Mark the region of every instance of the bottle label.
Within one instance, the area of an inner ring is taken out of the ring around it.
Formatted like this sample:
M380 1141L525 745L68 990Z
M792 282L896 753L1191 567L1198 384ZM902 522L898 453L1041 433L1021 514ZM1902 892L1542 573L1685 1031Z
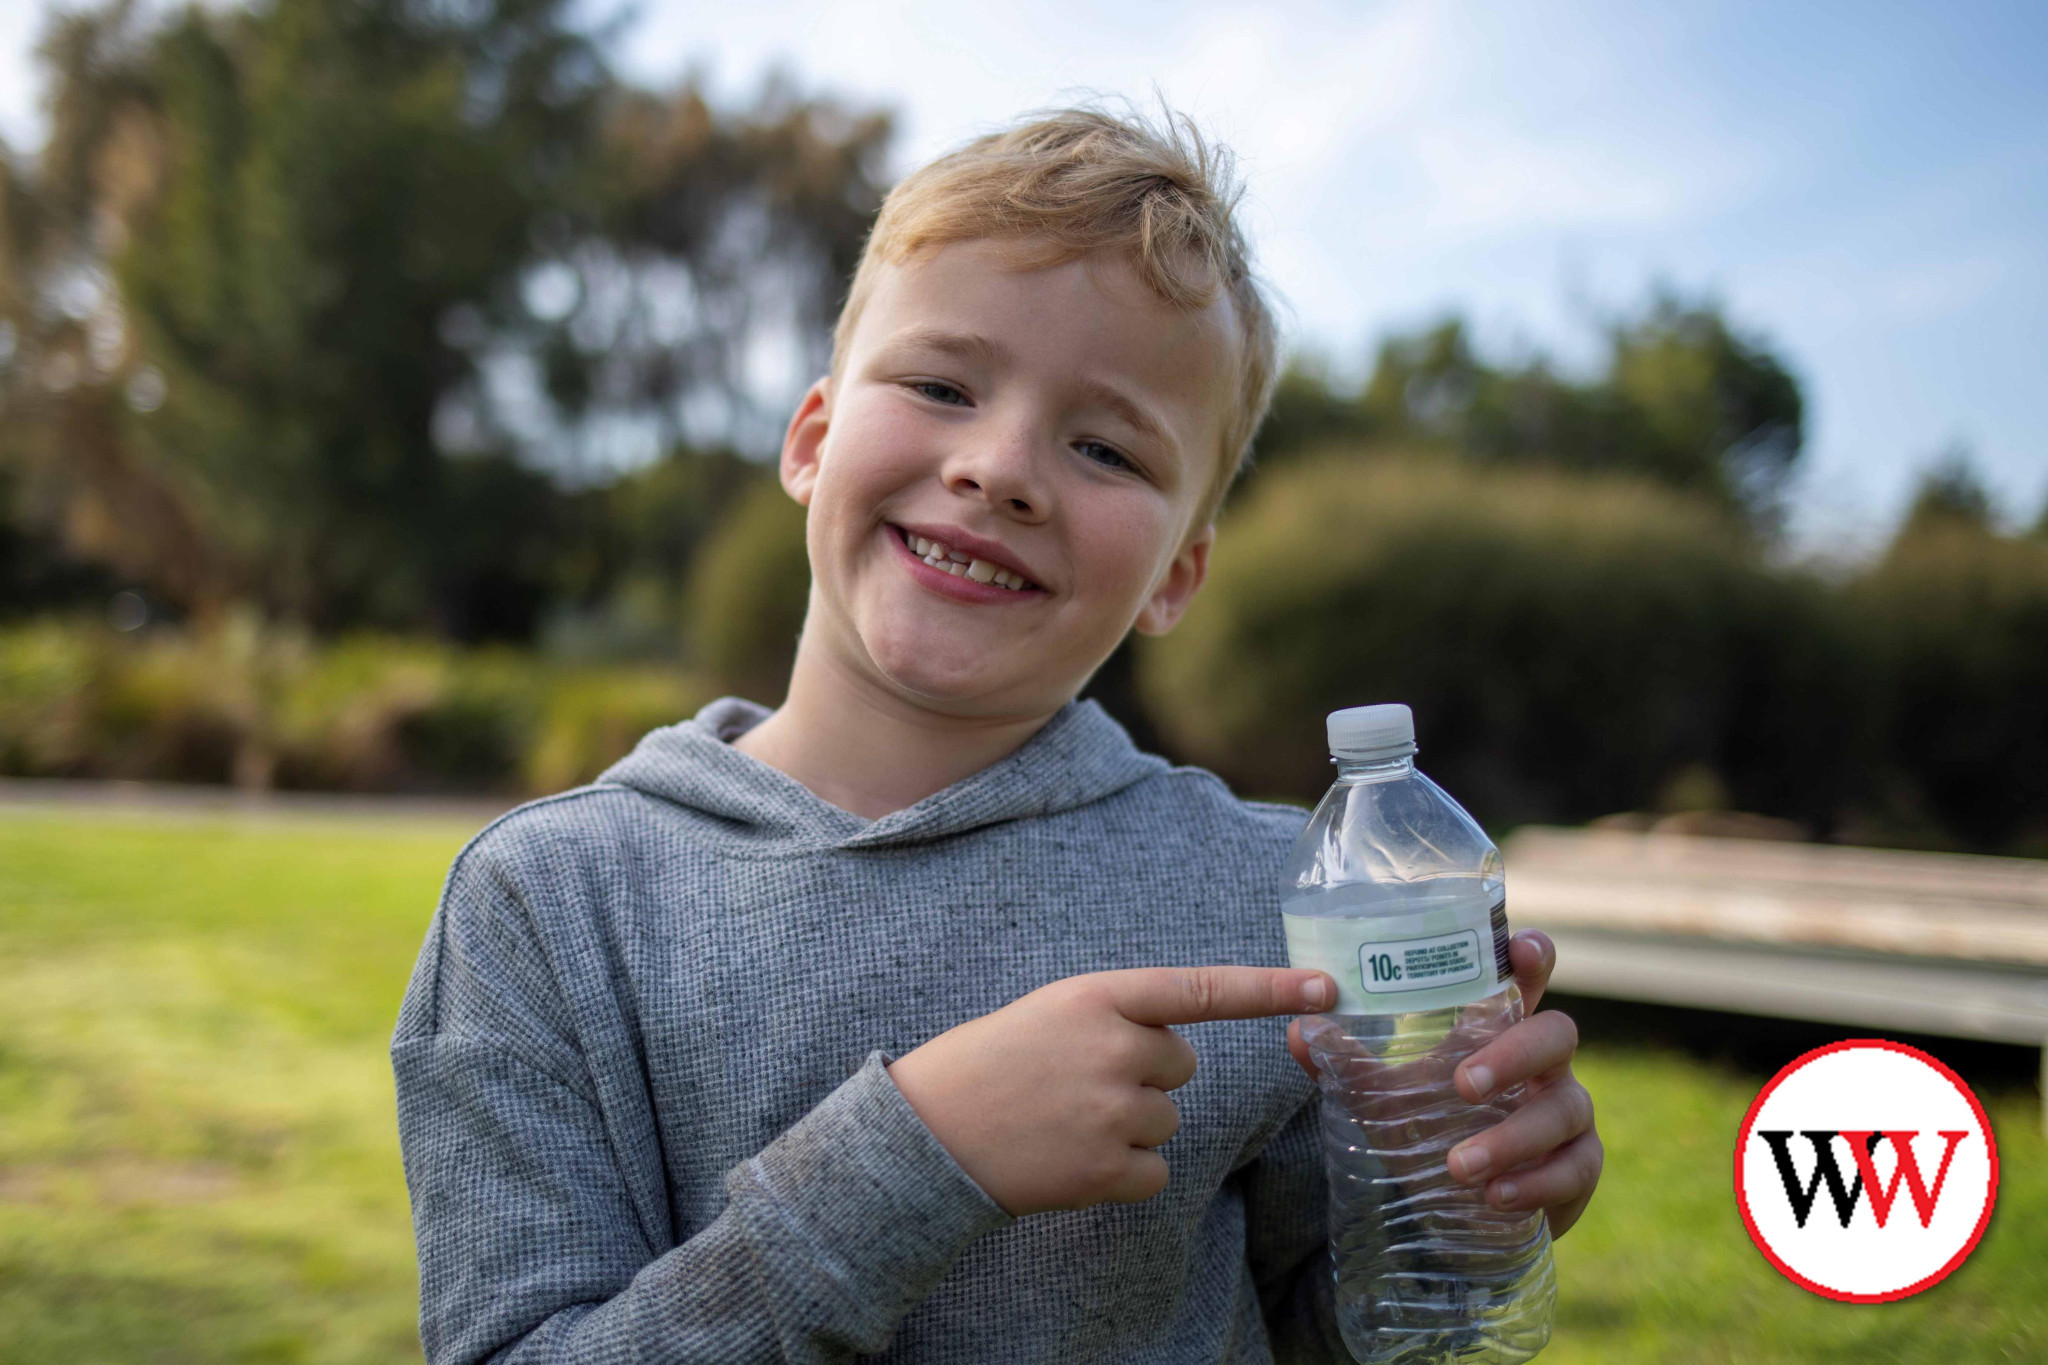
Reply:
M1455 1006L1486 997L1513 976L1508 954L1509 935L1504 896L1491 901L1476 898L1399 914L1364 916L1283 914L1291 965L1325 970L1339 982L1339 1000L1330 1013L1370 1014L1393 1013Z
M1361 978L1372 993L1409 992L1476 980L1480 975L1482 964L1478 934L1470 929L1455 934L1390 942L1361 945Z

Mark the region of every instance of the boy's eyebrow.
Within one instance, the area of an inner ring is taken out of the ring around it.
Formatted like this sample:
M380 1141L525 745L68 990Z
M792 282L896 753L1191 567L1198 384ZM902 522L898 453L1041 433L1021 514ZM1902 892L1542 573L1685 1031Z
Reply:
M1001 344L979 334L959 332L933 327L914 327L897 334L887 343L890 348L929 349L975 361L994 367L1010 360L1010 353Z
M1107 409L1120 419L1153 441L1169 449L1174 448L1175 442L1162 425L1143 408L1119 390L1100 381L1091 380L1082 382L1080 390L1084 398Z

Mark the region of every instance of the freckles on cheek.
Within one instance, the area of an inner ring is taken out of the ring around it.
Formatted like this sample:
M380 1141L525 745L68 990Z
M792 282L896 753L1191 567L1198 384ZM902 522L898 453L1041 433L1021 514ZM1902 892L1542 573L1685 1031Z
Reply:
M1115 583L1126 593L1139 596L1148 591L1155 576L1163 570L1175 547L1166 544L1172 530L1166 509L1142 505L1097 509L1086 526L1078 528L1085 537L1097 581L1105 585Z

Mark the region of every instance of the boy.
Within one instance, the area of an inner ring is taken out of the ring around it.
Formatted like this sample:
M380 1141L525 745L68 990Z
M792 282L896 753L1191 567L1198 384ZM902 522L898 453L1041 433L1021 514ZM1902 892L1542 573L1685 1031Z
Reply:
M780 478L807 511L812 594L786 701L774 712L731 697L649 737L593 786L522 807L457 857L393 1040L401 1127L421 1258L424 1342L431 1361L838 1361L862 1354L928 1362L1344 1360L1331 1325L1313 1085L1274 1018L1323 1008L1335 983L1284 966L1275 883L1302 813L1239 802L1212 776L1143 754L1079 689L1129 629L1169 630L1203 582L1217 506L1247 449L1272 387L1274 328L1247 268L1224 171L1192 133L1071 110L980 140L909 177L883 206L838 327L831 372L807 393L787 429ZM1585 1093L1570 1076L1572 1027L1556 1013L1529 1018L1468 1061L1459 1082L1471 1098L1527 1078L1536 1098L1453 1155L1452 1171L1507 1207L1547 1209L1561 1232L1589 1197L1601 1155ZM1548 975L1548 945L1528 934L1513 951L1531 1005Z

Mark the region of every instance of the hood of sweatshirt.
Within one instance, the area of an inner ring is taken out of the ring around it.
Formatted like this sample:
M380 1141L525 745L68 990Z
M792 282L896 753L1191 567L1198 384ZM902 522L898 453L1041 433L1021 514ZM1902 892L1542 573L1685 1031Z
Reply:
M735 696L711 702L691 719L649 732L631 753L600 775L597 784L625 787L707 816L722 835L762 853L891 847L921 843L1020 818L1050 814L1098 801L1168 768L1163 759L1139 751L1124 729L1092 700L1069 702L1014 753L913 805L871 821L826 802L791 777L733 748L732 741L770 714L767 708Z

